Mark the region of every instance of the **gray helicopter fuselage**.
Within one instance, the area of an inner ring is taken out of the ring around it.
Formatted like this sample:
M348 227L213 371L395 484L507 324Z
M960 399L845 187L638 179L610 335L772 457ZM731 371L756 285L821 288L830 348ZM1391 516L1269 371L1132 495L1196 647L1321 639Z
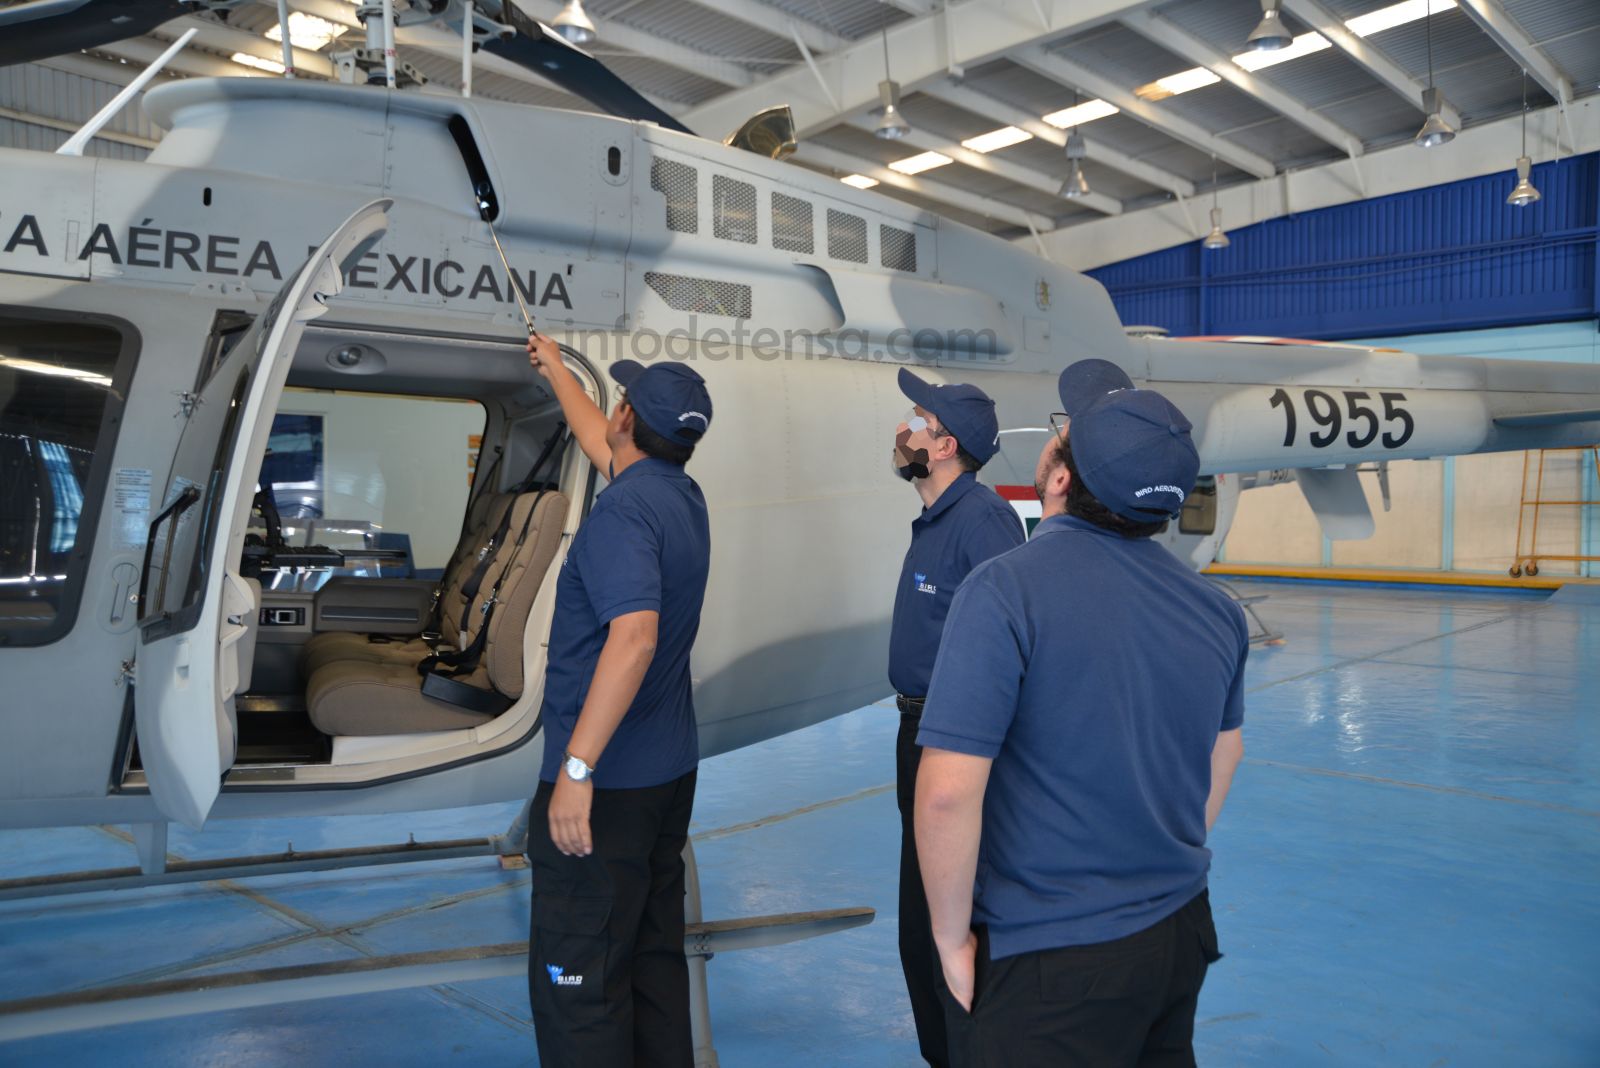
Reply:
M996 399L1006 437L986 479L1028 485L1056 397L1055 374L1074 359L1101 356L1170 396L1194 422L1205 473L1218 475L1581 443L1595 436L1593 422L1506 428L1496 418L1600 406L1600 377L1593 368L1305 346L1271 346L1129 338L1099 283L966 227L805 170L641 123L515 105L290 81L193 79L150 93L147 108L170 131L146 163L70 158L0 149L0 308L97 317L135 336L138 352L109 468L167 476L217 312L262 313L311 249L363 202L392 197L387 233L355 266L295 349L291 380L326 387L503 399L486 435L516 421L518 400L539 385L524 362L516 286L541 328L586 360L602 390L605 364L624 357L692 359L716 399L716 424L690 466L712 509L714 566L693 667L703 753L708 756L794 730L884 695L889 608L918 498L887 471L894 427L908 407L894 376L907 363L935 380L976 382ZM139 661L139 629L114 607L125 590L117 568L143 564L142 529L103 491L74 626L54 643L0 650L0 827L158 820L150 795L123 785L132 700L123 664ZM463 743L461 759L350 774L322 769L226 783L212 814L221 817L416 810L527 797L541 756L535 738ZM464 120L493 184L502 266L450 119ZM378 355L351 368L332 357L354 338Z

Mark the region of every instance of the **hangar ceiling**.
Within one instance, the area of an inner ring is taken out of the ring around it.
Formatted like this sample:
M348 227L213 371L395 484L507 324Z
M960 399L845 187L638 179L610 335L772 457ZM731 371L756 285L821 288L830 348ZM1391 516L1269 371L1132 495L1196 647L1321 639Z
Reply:
M586 0L599 37L586 47L652 100L702 134L720 138L761 107L792 104L803 136L794 164L865 186L1007 238L1049 233L1171 202L1365 155L1412 140L1424 120L1423 92L1431 82L1444 94L1446 119L1464 130L1533 110L1559 108L1600 92L1600 3L1568 0L1430 0L1400 0L1220 0L1216 0L639 0ZM123 84L189 27L200 32L163 77L275 76L281 56L274 0L248 0L225 14L194 14L95 51L0 73L0 141L54 147L28 124L61 134L84 119L58 101L64 74ZM330 52L363 41L356 5L346 0L290 0L300 77L331 78ZM475 96L590 111L590 105L510 63L480 54L472 77ZM401 33L400 56L431 79L424 92L460 91L460 39L437 24ZM909 132L894 141L876 136L879 81L896 80ZM133 120L110 130L108 150L139 154L161 134ZM1245 45L1267 6L1275 10L1288 47L1250 52ZM1079 133L1086 195L1066 196L1068 136ZM549 23L561 13L561 0L517 0L530 14Z

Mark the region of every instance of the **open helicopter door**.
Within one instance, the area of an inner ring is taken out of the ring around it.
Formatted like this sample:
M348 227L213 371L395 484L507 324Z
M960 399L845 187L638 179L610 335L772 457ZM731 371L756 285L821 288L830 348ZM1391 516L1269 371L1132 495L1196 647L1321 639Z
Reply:
M325 300L342 290L342 265L353 266L386 229L390 199L369 203L344 222L285 284L268 309L203 380L197 394L183 396L182 431L159 514L151 521L138 603L141 644L137 652L134 701L139 752L154 802L165 816L198 830L212 807L235 753L235 732L230 703L241 677L237 646L248 631L249 614L259 611L258 588L237 574L255 488L249 482L262 463L272 419L306 323L326 312Z

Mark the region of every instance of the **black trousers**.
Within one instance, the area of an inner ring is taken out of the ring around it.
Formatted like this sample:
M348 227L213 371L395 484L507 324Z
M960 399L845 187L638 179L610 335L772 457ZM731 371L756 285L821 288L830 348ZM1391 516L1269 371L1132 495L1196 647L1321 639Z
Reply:
M542 782L534 798L529 831L529 855L532 872L532 922L530 936L529 991L541 1068L622 1068L626 1066L692 1067L693 1061L685 940L685 872L683 860L696 782L696 772L668 783L643 789L595 790L590 818L593 852L587 857L563 856L550 839L547 816L554 785Z
M914 712L902 712L896 748L897 797L902 829L901 841L899 895L899 951L922 1057L936 1068L950 1066L945 1012L945 988L942 969L932 936L930 915L918 861L914 831L914 793L921 748L914 743L920 723L920 705ZM908 707L904 698L900 706Z
M1086 1066L1093 1068L1191 1068L1195 1063L1192 1044L1195 1007L1209 965L1220 957L1207 893L1203 891L1175 914L1142 931L1116 941L1022 954L990 961L987 929L978 928L977 969L972 1013L963 1010L947 992L944 996L955 1064L967 1068L1016 1068Z

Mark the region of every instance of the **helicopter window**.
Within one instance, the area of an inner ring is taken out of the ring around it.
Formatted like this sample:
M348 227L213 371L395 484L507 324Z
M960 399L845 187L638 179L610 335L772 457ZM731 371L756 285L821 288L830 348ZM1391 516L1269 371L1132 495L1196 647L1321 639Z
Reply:
M652 161L651 186L653 190L663 193L666 199L666 223L669 230L687 233L698 233L697 173L695 168L681 162L657 157Z
M811 202L775 191L772 195L772 243L775 248L788 251L810 254L814 252L813 209Z
M1196 535L1210 535L1215 532L1217 521L1217 484L1214 476L1202 476L1185 500L1179 518L1179 530L1181 534Z
M883 266L903 271L913 272L917 270L915 235L914 232L880 223L880 255Z
M79 315L69 324L0 314L0 644L35 645L55 640L71 629L91 547L134 350L132 335L107 324L84 322ZM143 532L118 531L140 538Z
M757 242L757 199L755 187L749 183L728 178L722 175L713 175L714 233L717 238L751 244Z
M830 208L827 213L829 254L832 258L865 264L868 261L867 226L865 219L856 215Z
M254 316L243 311L223 310L215 314L202 359L194 391L199 392L245 334L254 320Z
M752 287L744 284L658 272L646 272L645 279L648 285L671 307L677 310L747 319L752 316Z
M269 496L281 520L281 535L291 547L321 545L351 554L343 569L296 574L280 572L262 578L269 589L315 590L335 575L369 578L438 577L456 548L473 470L485 425L485 408L476 401L289 387L273 420L266 455L256 482L262 495ZM399 550L404 556L361 557L363 549ZM265 518L256 518L251 529L264 535Z

